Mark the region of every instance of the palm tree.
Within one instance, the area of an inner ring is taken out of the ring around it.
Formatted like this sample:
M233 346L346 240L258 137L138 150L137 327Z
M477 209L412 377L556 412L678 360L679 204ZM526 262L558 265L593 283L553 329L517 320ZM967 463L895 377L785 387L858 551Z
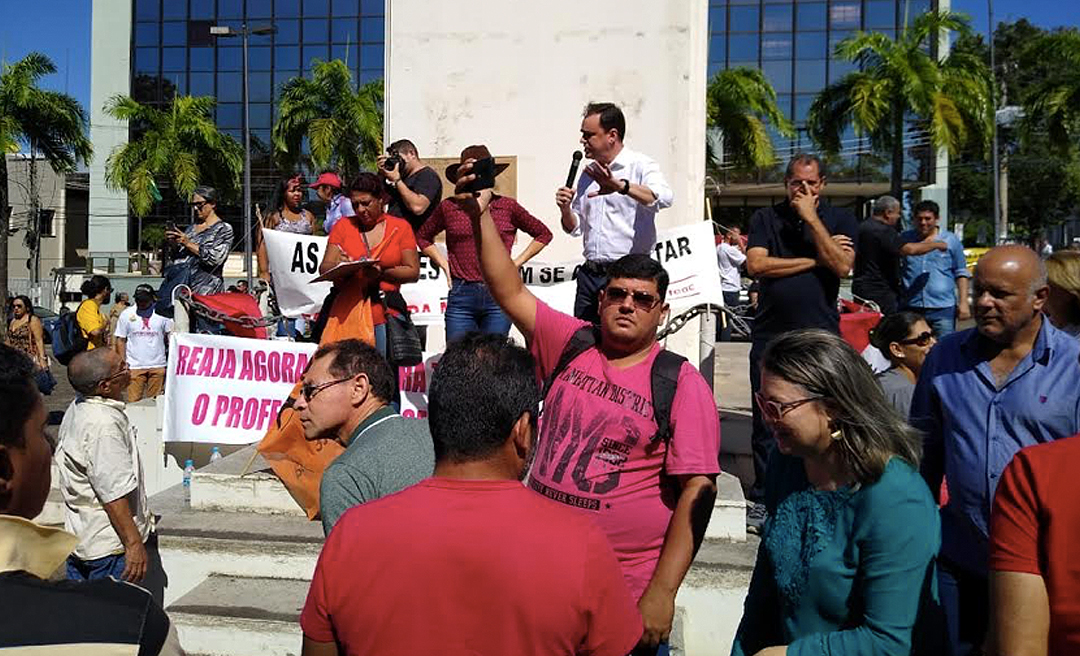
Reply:
M1038 123L1044 125L1050 137L1051 144L1059 151L1068 151L1074 147L1080 134L1080 32L1071 30L1056 32L1042 36L1032 46L1025 58L1033 58L1039 61L1058 61L1064 64L1051 75L1037 83L1024 100L1027 118L1026 125L1029 131L1037 128Z
M201 182L219 187L224 195L232 195L238 188L243 165L243 149L236 140L218 129L211 116L216 100L210 97L178 96L164 110L142 104L127 96L116 95L106 103L105 111L116 120L128 122L133 130L133 138L113 150L106 163L105 181L109 189L126 191L132 212L141 218L148 214L155 200L159 200L157 181L169 181L178 196L186 199Z
M10 227L8 176L6 153L19 151L22 143L28 144L32 153L40 152L52 169L58 173L72 171L79 162L87 163L93 156L92 146L86 134L87 114L80 104L72 97L62 93L40 89L36 85L42 77L56 72L56 67L48 57L36 52L11 65L5 65L0 73L0 299L6 299L8 291L8 242ZM31 217L30 225L36 236L37 217ZM35 207L37 198L32 198L31 202Z
M777 94L760 70L749 68L734 68L718 72L708 84L706 95L707 107L707 127L720 130L723 146L723 161L713 152L711 143L707 143L707 161L716 166L729 163L741 168L756 168L769 166L775 162L774 148L767 129L770 124L783 136L794 136L793 126L777 105Z
M337 168L347 180L363 168L373 166L382 150L383 112L383 81L378 79L357 87L346 64L340 60L321 61L317 59L313 61L312 79L297 77L286 82L280 90L279 118L273 129L272 136L279 163L284 170L293 170L301 160L302 141L306 138L310 149L310 164L317 169Z
M891 194L900 198L903 180L905 123L914 118L927 133L933 146L946 148L951 155L956 155L965 144L982 142L986 146L991 131L992 99L988 68L979 58L969 53L951 53L942 61L934 57L930 46L944 29L966 34L969 30L966 18L953 12L932 12L922 14L894 40L881 33L857 33L836 45L835 56L858 64L859 70L826 87L814 100L808 113L807 126L810 136L826 153L839 153L841 135L848 125L854 125L856 134L867 136L876 152L891 153Z

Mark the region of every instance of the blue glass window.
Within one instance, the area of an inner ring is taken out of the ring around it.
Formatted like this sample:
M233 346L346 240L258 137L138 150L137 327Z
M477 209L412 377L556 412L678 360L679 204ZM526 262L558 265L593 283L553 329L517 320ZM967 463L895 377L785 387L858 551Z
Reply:
M761 43L762 55L762 60L791 60L793 51L792 42L792 35L789 33L769 33L763 35Z
M279 97L280 91L284 84L298 75L300 71L283 71L279 69L273 73L273 93L275 99Z
M162 49L162 70L175 72L186 70L186 55L187 49L180 47L168 47Z
M866 4L866 29L872 29L895 28L896 22L896 13L897 3L892 0L869 0Z
M275 20L275 26L277 31L275 37L275 45L298 45L300 40L299 25L299 21L293 20Z
M758 50L760 40L758 34L730 34L728 39L729 51L729 59L732 61L752 61L756 64L758 57Z
M769 80L777 93L789 93L792 89L792 65L790 61L769 61L762 64L762 71Z
M203 47L199 48L189 48L189 66L191 71L212 71L214 68L214 57L215 49L210 47Z
M826 28L826 5L823 3L801 3L796 6L796 31L801 32L807 30L820 30Z
M795 88L796 92L804 92L815 93L824 88L826 81L826 60L813 60L809 61L803 60L798 62L795 72Z
M243 0L218 0L217 18L225 20L230 19L240 19L244 18L243 9Z
M744 68L757 69L758 65L757 61L730 60L727 66L728 69L740 68Z
M365 84L369 82L383 78L383 71L380 69L362 69L360 72L360 83Z
M272 80L272 74L268 72L249 73L249 97L251 102L270 102L272 98L273 85Z
M242 51L240 47L217 47L217 70L222 71L240 71L242 68Z
M302 65L305 70L312 68L312 62L315 58L325 61L329 59L329 47L326 45L305 45L302 49Z
M162 4L162 18L166 20L172 19L177 20L183 20L187 19L187 2L179 1L181 2L166 0Z
M861 4L857 1L834 2L830 9L830 24L833 29L858 29L861 24Z
M710 80L720 71L724 70L724 64L720 61L710 60L708 64L707 73L707 78Z
M249 119L251 129L271 129L273 117L272 119L271 105L268 103L253 103L249 105Z
M238 128L242 128L242 104L238 103L221 103L217 105L216 114L217 114L216 121L219 127L223 129Z
M135 69L138 73L155 74L159 73L159 49L155 47L141 47L135 49Z
M268 19L272 17L273 4L272 0L247 0L246 9L247 18L252 19Z
M365 68L382 68L384 60L384 47L380 44L378 45L362 45L360 51L360 65Z
M300 15L300 0L275 0L274 5L275 18L298 18Z
M362 15L382 15L385 13L384 0L362 0L361 5L361 11Z
M137 21L154 21L159 19L160 15L160 0L137 0L135 14Z
M713 34L710 39L708 55L710 61L717 61L722 63L726 57L726 38L724 34Z
M157 46L160 42L159 24L155 23L136 23L134 28L135 32L135 42L136 46Z
M729 8L730 13L729 20L729 30L733 32L741 32L758 31L760 14L758 6L734 6Z
M181 72L163 73L164 78L162 86L162 96L163 100L170 100L179 95L187 95L187 73Z
M165 45L182 46L187 44L187 22L164 22L162 25L162 35L161 44Z
M385 37L385 27L384 18L380 16L376 17L365 17L361 22L361 38L363 42L383 42Z
M830 61L829 68L829 84L838 81L848 74L859 69L854 63L835 59Z
M223 103L234 102L238 103L242 101L242 81L241 74L237 72L219 72L217 75L217 86L216 91L218 101Z
M856 32L850 31L832 31L829 35L829 52L831 57L833 52L834 54L837 45L842 41L852 36Z
M307 18L303 20L303 40L305 44L312 43L326 43L329 39L329 21L324 18Z
M254 71L268 71L272 69L272 48L263 46L257 47L249 47L249 70Z
M825 32L798 32L795 41L795 50L797 59L820 59L829 57L827 35Z
M359 46L354 43L353 45L335 44L331 46L331 59L339 59L347 63L350 69L355 69L359 61L359 55L358 50Z
M330 25L331 33L331 42L341 44L355 44L359 42L358 31L358 23L357 19L350 19L338 18L332 20Z
M215 18L214 4L214 0L190 0L190 19L211 20Z
M209 72L190 72L189 89L189 93L194 96L214 96L214 74Z
M330 8L328 0L302 0L303 14L306 17L324 17L330 15Z
M301 67L299 46L279 46L275 46L275 61L274 66L275 70L281 70L285 69L294 71L298 71Z
M725 6L715 6L710 6L709 13L709 27L710 31L717 32L727 31L727 10Z
M783 32L791 30L793 25L793 7L789 4L781 5L766 5L763 14L763 31Z
M332 0L332 14L336 17L350 17L358 15L359 5L358 0Z
M813 94L801 94L796 96L795 97L794 105L795 103L793 118L796 123L805 123L811 104L816 96Z

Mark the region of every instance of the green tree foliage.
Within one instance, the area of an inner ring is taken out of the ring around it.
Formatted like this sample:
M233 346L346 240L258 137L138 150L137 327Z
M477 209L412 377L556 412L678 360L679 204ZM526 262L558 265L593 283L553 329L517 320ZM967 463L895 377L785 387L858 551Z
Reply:
M279 164L283 170L295 170L299 164L307 164L316 170L337 169L347 180L363 169L373 167L382 151L383 111L383 81L378 79L356 88L349 67L341 60L322 61L315 59L311 79L297 77L286 82L281 89L279 100L279 118L273 129L272 137ZM309 159L301 155L305 139L310 151Z
M10 228L8 174L6 154L19 151L25 143L36 153L40 153L52 169L58 173L73 171L79 162L89 162L94 152L86 133L88 123L86 111L75 99L66 94L41 89L37 86L41 78L56 72L56 67L48 57L35 51L12 65L4 65L0 75L0 299L6 298L8 289L8 240Z
M106 103L105 110L112 118L129 123L132 135L128 142L115 148L106 162L105 181L108 188L126 191L132 212L139 217L145 217L154 205L158 182L168 181L179 198L187 199L199 184L215 186L226 197L235 197L240 185L240 177L243 167L243 148L235 139L219 130L212 118L212 111L216 101L209 97L178 96L164 110L140 103L127 96L116 95Z
M891 155L892 170L890 184L892 195L899 197L902 191L905 152L903 142L904 127L913 122L927 132L933 145L957 153L968 144L989 144L991 103L988 67L980 60L964 52L952 52L941 62L934 56L932 45L943 31L955 31L965 35L969 30L966 19L957 13L931 11L919 16L894 39L880 33L859 32L837 44L835 56L858 64L859 69L825 88L814 100L809 111L807 125L811 138L827 153L840 152L842 133L851 125L857 134L867 136L874 151Z
M748 68L734 68L718 72L709 82L706 94L708 127L718 129L722 135L723 161L708 147L707 162L716 168L726 163L741 168L760 168L775 164L775 150L767 128L771 125L782 136L794 136L793 126L777 105L776 92L760 70Z
M1045 129L1055 149L1062 153L1075 149L1080 141L1080 31L1073 29L1042 35L1034 41L1024 54L1022 63L1027 67L1054 61L1057 65L1046 70L1047 74L1026 89L1022 97L1029 119L1026 124L1028 134Z

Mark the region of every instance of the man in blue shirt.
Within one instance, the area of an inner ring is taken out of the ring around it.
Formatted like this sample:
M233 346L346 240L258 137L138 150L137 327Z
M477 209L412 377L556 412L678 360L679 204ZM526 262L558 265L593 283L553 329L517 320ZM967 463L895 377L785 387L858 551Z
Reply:
M900 305L902 309L913 311L924 316L939 338L954 332L956 319L965 320L971 317L968 299L968 279L971 275L966 266L966 261L961 242L954 234L938 227L940 209L937 203L927 200L916 204L914 208L914 229L906 231L901 235L904 243L941 241L947 244L947 250L906 257L902 260L901 271L903 293Z
M1080 433L1080 343L1045 320L1041 313L1049 292L1045 267L1035 252L1023 246L999 246L981 257L974 276L976 328L947 336L929 354L920 373L911 408L911 424L924 432L923 476L936 496L945 480L949 498L942 510L942 546L939 562L939 586L954 656L964 656L979 648L985 635L987 616L988 527L991 504L1000 476L1015 453L1024 447Z

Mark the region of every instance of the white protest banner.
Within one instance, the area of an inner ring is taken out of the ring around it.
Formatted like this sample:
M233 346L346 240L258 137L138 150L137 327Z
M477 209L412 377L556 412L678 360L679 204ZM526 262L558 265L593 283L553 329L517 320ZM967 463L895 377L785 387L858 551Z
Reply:
M414 366L400 366L398 374L400 397L400 412L402 416L407 418L426 419L428 415L427 395L434 371L443 353L424 352L422 363Z
M301 376L316 348L316 344L175 332L170 339L163 426L164 442L198 442L220 444L249 444L260 440Z
M266 249L269 268L273 282L279 308L282 314L289 317L318 314L324 299L331 289L332 283L310 283L318 274L318 269L329 238L296 234L273 230L263 230L262 234Z

